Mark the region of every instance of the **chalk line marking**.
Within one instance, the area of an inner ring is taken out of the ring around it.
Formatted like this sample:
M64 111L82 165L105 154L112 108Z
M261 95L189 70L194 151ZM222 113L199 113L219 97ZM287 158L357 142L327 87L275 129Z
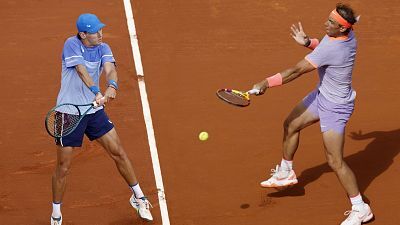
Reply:
M150 109L145 85L143 69L139 47L136 31L133 15L132 8L130 0L124 0L124 4L128 27L134 61L137 75L138 75L138 81L145 123L146 127L151 156L158 195L159 204L161 213L162 225L170 225L168 211L162 178L156 143Z

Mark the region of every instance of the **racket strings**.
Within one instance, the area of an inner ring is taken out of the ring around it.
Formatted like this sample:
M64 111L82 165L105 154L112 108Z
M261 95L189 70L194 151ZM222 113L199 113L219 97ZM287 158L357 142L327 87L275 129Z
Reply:
M76 109L69 107L67 111L65 107L63 108L58 108L54 110L48 115L47 122L47 128L49 132L50 133L55 137L60 137L68 135L69 133L73 131L80 121L80 114L78 109L76 107Z
M218 97L229 103L240 106L245 106L249 105L250 101L249 95L246 93L240 91L227 89L224 89L217 92Z

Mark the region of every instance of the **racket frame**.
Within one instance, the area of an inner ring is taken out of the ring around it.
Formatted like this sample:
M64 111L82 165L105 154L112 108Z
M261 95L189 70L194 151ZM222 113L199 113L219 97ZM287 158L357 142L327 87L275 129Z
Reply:
M76 128L79 124L83 118L89 111L98 106L97 102L95 102L88 104L78 105L70 103L66 103L60 104L54 107L46 114L45 121L45 126L47 133L51 136L55 138L61 138L66 136L72 133ZM56 109L63 106L68 106L72 106L76 108L79 114L79 119L78 121L70 131L64 134L60 135L56 135L50 131L49 127L48 120L52 114L52 113L56 111ZM90 106L82 115L80 108L78 107L84 107L86 106Z
M238 90L225 88L224 88L217 90L216 94L219 98L225 102L229 103L229 104L241 107L245 107L249 105L250 103L250 96L249 92L243 92ZM220 95L221 92L228 93L232 93L246 101L247 101L247 104L239 104L232 102Z

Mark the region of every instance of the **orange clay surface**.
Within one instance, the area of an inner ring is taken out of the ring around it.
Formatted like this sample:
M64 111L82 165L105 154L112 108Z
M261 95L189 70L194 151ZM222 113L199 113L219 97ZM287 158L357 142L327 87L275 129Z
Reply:
M285 86L273 89L261 97L253 97L251 107L237 108L220 101L215 95L216 89L230 87L246 90L268 75L272 75L294 65L310 51L297 45L289 35L291 24L301 21L308 36L321 38L324 34L324 24L336 1L305 1L284 0L260 1L202 0L147 1L141 0L132 2L163 177L171 225L337 225L344 219L343 212L351 207L345 193L325 160L319 125L314 125L303 131L295 162L299 183L291 189L281 192L259 188L259 182L269 176L270 170L281 160L282 123L292 107L317 85L317 73L312 72ZM104 39L112 48L118 66L120 90L116 100L108 105L106 110L115 125L144 190L153 204L154 223L145 223L140 220L128 203L130 192L111 160L96 142L86 140L82 149L76 151L62 208L65 225L101 225L162 224L131 48L122 0L116 1L6 0L0 2L0 47L2 103L0 107L0 225L35 225L48 224L51 211L51 178L56 160L54 141L46 134L43 123L46 112L53 106L60 86L61 52L65 38L76 34L75 21L79 14L89 12L97 14L105 24ZM357 92L356 109L346 129L345 159L356 174L360 188L370 203L376 218L372 224L383 225L399 224L400 218L400 140L399 97L400 71L398 62L400 47L400 6L396 0L368 1L355 0L349 2L362 16L355 30L359 42L353 84ZM199 131L207 131L211 137L205 143L198 140Z

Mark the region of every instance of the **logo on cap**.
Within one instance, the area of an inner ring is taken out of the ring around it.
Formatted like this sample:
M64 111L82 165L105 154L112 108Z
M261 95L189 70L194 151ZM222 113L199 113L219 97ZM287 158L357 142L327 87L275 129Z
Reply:
M81 14L78 18L76 24L78 31L81 32L96 33L106 25L102 23L101 22L97 17L96 15L87 13L85 14Z

